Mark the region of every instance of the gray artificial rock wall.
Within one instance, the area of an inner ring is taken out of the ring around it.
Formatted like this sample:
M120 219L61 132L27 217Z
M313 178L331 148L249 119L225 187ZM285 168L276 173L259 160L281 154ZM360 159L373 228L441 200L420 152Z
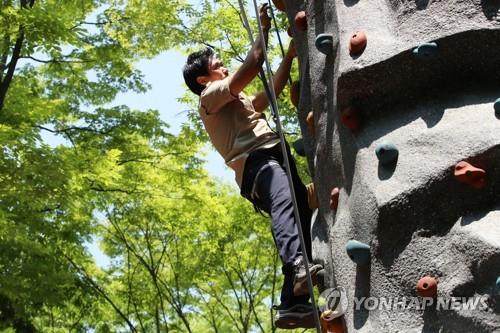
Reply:
M345 287L350 304L345 315L345 332L500 332L500 297L496 282L500 274L500 114L495 114L494 103L500 96L500 0L310 0L305 3L285 0L288 16L299 54L301 90L298 112L310 168L317 189L320 207L313 225L314 260L323 263L328 273L324 288L338 286ZM355 309L352 297L415 297L417 281L426 275L437 279L439 298L481 296L487 299L487 307L479 310L441 310L431 307L421 310L396 311ZM457 180L454 174L456 163L466 161L486 172L486 186L479 189ZM372 248L369 265L356 265L346 253L345 246L351 238L366 243ZM377 145L385 140L389 141L399 149L397 162L383 167L375 153ZM367 46L359 55L351 56L347 47L351 36L356 30L367 34ZM348 108L356 109L362 126L353 131L342 125L341 112ZM321 33L331 34L333 42L326 55L314 46L316 36ZM295 13L302 10L307 12L308 31L300 31L294 24ZM413 52L421 43L436 42L437 48L421 59ZM332 210L329 205L330 191L335 187L340 188L338 209ZM316 131L314 138L306 130L305 118L313 111Z

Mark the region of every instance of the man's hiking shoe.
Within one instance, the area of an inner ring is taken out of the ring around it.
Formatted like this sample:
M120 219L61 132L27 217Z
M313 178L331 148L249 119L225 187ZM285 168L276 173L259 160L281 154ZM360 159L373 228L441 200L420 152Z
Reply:
M302 256L295 260L293 270L294 268L294 289L293 291L295 296L300 296L309 294L306 271ZM311 276L313 285L317 284L316 274L324 268L318 264L313 264L309 263L309 269Z
M296 304L292 306L288 307L281 305L275 308L277 312L275 316L275 321L274 323L277 328L283 329L306 328L314 328L315 326L314 316L312 304Z

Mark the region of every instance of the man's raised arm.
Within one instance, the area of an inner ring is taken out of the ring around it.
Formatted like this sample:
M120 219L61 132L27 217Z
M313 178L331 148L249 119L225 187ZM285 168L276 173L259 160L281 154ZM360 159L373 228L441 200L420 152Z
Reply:
M295 46L292 39L287 52L273 78L273 85L275 90L275 94L277 98L284 88L288 79L293 60L296 56L296 51ZM262 91L255 95L252 101L254 108L257 112L263 112L268 105L269 104L268 97L265 91Z
M229 88L232 95L236 96L257 76L261 69L264 61L264 51L262 47L262 40L260 34L259 34L246 58L240 68L234 74L229 84ZM268 5L267 3L260 6L259 11L259 17L263 30L266 47L268 40L268 34L271 24L271 20L267 13Z

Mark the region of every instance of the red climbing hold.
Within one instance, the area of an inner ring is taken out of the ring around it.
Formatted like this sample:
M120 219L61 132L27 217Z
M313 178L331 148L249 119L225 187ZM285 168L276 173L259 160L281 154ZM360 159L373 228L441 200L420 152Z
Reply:
M362 52L365 48L367 44L367 38L365 33L361 31L358 31L351 36L349 43L349 51L351 55L356 55Z
M294 81L292 84L290 91L290 99L293 105L298 108L299 103L300 89L300 85L299 81Z
M286 11L286 7L285 4L283 0L272 0L276 8L281 11L284 12Z
M356 130L360 125L360 121L359 112L358 110L352 107L348 107L341 111L341 120L344 126L352 130Z
M418 281L416 288L417 294L422 297L436 297L437 295L437 280L433 277L429 276L425 276Z
M305 11L301 11L297 13L295 17L295 24L298 30L305 31L307 30L307 20L306 16Z
M312 111L310 112L309 112L306 119L307 129L308 133L313 137L315 137L315 132L314 115Z
M332 189L330 197L330 207L332 210L336 210L338 206L339 195L340 191L339 188L335 187L337 188Z
M344 317L342 316L331 319L328 318L330 315L332 311L330 310L326 310L321 314L320 319L321 326L324 333L343 333L345 332L344 327Z
M454 175L459 182L465 183L475 188L479 189L483 188L486 184L486 172L482 169L475 167L469 163L464 161L460 161L455 167Z
M292 27L288 27L287 32L288 36L293 38L293 36L291 28Z

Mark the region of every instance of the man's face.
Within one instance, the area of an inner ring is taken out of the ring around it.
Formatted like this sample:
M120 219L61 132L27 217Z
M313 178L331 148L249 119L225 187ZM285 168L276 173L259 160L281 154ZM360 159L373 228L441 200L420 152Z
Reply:
M216 57L212 57L209 62L208 67L208 74L209 75L200 77L198 78L202 80L201 84L205 85L209 82L211 82L224 79L225 78L229 75L229 71L228 70L224 65L221 60L217 59Z

